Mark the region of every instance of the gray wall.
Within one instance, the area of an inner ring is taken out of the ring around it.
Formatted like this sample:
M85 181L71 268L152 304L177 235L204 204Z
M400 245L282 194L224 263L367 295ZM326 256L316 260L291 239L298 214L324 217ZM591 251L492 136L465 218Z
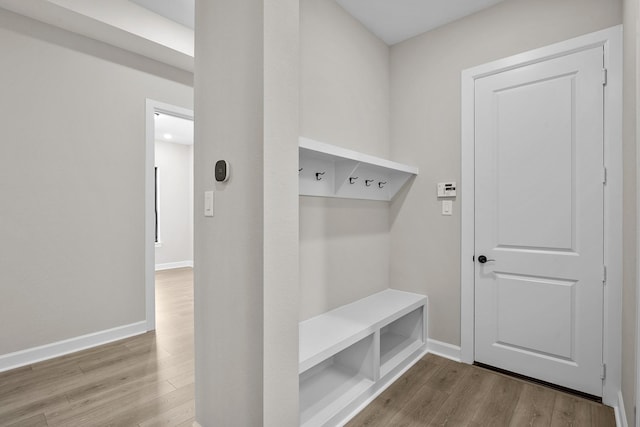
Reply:
M141 321L145 319L144 278L144 220L145 101L147 97L190 108L192 104L192 88L150 74L167 69L121 51L111 49L4 11L0 11L0 48L2 52L0 114L3 119L0 159L0 298L3 302L0 314L0 355ZM137 70L35 38L31 35L120 58L119 63L133 61Z
M298 154L299 0L197 0L196 4L195 109L195 256L196 420L203 426L294 426L299 424L298 403L298 176L296 167ZM232 165L228 183L213 183L210 175L217 159L225 159ZM212 218L202 216L202 192L215 189L215 212Z
M157 140L155 144L155 165L158 169L160 246L155 248L155 263L157 267L168 263L193 262L193 211L191 207L193 203L193 190L192 186L193 168L193 145L187 145Z
M624 182L623 189L624 193L623 242L624 255L623 264L624 283L623 294L622 329L622 393L629 426L636 425L633 417L636 398L635 384L636 380L636 315L637 255L637 207L637 159L636 154L637 144L637 107L638 73L637 64L638 42L637 38L638 0L624 0L624 69L623 122Z
M433 339L456 345L460 344L460 200L465 195L465 188L459 188L458 199L453 203L454 216L441 216L435 193L436 182L447 180L460 181L460 75L462 70L491 61L621 23L622 19L622 2L617 0L508 0L491 8L396 45L391 48L391 156L394 161L419 164L420 173L410 190L399 197L392 207L390 283L392 287L426 294L430 297L429 335Z
M389 157L389 48L333 1L321 0L301 0L301 29L300 135L328 143L382 157ZM389 273L389 203L382 202L300 197L300 319L305 319L387 288Z

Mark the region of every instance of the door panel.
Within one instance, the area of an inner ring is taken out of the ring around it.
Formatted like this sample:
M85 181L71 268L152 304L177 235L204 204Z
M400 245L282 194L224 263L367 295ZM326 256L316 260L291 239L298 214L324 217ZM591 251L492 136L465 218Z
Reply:
M574 356L572 344L574 340L573 320L575 316L574 304L575 300L575 281L555 280L538 277L496 274L497 321L497 343L534 353L572 360ZM524 335L521 331L528 331Z
M598 396L602 396L601 366L602 360L603 296L602 270L603 266L603 88L602 82L603 52L601 47L521 67L477 80L475 108L476 256L485 255L490 261L476 264L475 291L475 359L480 362Z
M573 249L573 174L572 159L574 142L572 128L572 105L575 74L503 89L495 93L496 114L500 119L496 139L498 202L497 213L498 247L552 248ZM523 200L522 194L526 194L527 198ZM552 98L555 102L549 103Z

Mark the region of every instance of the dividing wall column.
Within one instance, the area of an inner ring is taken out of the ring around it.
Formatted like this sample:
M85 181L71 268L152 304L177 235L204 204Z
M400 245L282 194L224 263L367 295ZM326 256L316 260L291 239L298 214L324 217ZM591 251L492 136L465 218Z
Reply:
M298 0L196 0L195 118L195 325L196 369L196 421L203 426L298 426L298 182L297 173L298 151ZM213 175L214 164L219 159L228 160L231 172L227 183L215 183ZM204 217L204 191L214 191L214 217Z

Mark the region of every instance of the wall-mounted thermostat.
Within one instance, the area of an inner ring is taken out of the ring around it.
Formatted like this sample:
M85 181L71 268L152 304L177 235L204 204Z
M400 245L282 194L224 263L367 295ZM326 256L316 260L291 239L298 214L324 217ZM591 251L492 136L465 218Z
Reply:
M442 183L438 183L437 186L437 197L456 197L456 182L446 182Z
M220 182L224 182L228 181L229 177L230 170L229 163L224 160L220 160L216 162L215 167L215 177L216 181Z

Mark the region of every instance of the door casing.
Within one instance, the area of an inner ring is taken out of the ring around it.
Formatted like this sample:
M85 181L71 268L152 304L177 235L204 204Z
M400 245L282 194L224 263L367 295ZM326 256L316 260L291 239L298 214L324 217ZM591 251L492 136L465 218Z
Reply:
M154 185L155 179L154 175L155 169L155 112L162 113L194 121L194 114L192 110L147 98L145 106L145 268L145 304L146 326L147 331L155 330L156 321L155 312L155 218L154 214L155 206L155 189Z
M606 365L606 377L603 383L603 403L618 407L618 396L621 388L622 270L622 60L622 24L610 28L464 70L461 77L461 165L461 253L461 362L474 363L474 278L475 194L475 146L474 128L475 80L493 74L599 46L604 47L604 66L607 70L607 83L604 95L604 157L607 174L604 197L604 255L607 274L604 296L604 317L603 360Z

